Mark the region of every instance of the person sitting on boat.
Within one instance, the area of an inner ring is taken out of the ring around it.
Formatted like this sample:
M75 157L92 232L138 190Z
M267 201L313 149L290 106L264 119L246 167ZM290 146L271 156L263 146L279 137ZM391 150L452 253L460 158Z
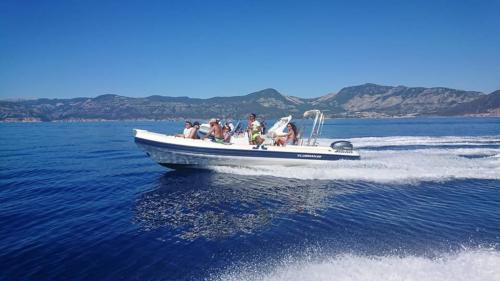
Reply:
M291 145L296 145L298 142L298 134L296 125L293 123L288 123L287 126L288 132L284 134L278 135L274 138L275 144L276 145L280 146Z
M224 142L226 143L230 143L231 139L232 133L231 127L229 123L226 123L223 128L223 132Z
M264 135L266 134L267 125L265 121L266 120L263 120L260 122L261 126L261 134Z
M264 140L261 137L261 126L260 122L256 120L256 114L253 113L249 115L248 125L248 129L247 130L250 137L250 144L254 145L258 145L262 144Z
M224 139L221 126L220 125L215 118L213 118L209 120L210 129L208 132L202 139L204 139L208 137L212 139L212 141L216 142L217 143L224 143Z
M192 124L191 121L186 121L184 130L182 134L177 134L176 137L192 138L191 137L192 133L195 129Z
M225 124L228 125L230 129L231 133L232 134L233 134L235 130L235 126L234 126L233 122L230 121Z
M194 139L198 139L200 138L198 134L199 129L200 127L200 123L197 121L196 120L193 124L193 129L190 134L189 137L189 138Z

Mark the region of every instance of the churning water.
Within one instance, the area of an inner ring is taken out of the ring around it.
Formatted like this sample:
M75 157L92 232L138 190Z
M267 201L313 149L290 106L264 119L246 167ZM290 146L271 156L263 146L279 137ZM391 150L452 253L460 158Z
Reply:
M170 122L45 123L33 124L0 124L0 279L149 280L500 280L500 118L437 118L433 119L335 120L328 121L321 143L326 145L339 138L351 140L363 156L360 161L340 161L315 167L215 167L209 170L169 171L152 162L133 144L132 127L170 133L181 129L182 123Z

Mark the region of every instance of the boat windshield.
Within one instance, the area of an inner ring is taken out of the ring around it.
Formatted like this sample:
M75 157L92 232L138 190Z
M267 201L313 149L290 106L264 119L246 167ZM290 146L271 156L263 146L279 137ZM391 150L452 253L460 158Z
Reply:
M292 117L291 115L288 116L280 118L277 122L276 121L273 125L267 132L266 135L270 137L274 137L273 136L278 134L282 134L287 126L287 124L291 121Z

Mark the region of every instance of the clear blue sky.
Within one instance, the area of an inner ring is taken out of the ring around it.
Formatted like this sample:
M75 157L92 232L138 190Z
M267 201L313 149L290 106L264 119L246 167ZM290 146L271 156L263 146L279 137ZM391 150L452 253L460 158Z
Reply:
M285 94L303 97L314 97L337 91L344 87L368 82L381 84L431 87L440 86L488 92L500 89L500 1L243 1L39 1L1 0L0 5L0 98L15 97L92 97L106 93L134 96L163 95L201 97L240 95L271 87Z

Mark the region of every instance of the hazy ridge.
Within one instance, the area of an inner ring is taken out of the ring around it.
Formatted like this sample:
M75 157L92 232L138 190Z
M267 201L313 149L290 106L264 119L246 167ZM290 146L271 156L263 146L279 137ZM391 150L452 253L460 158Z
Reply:
M289 114L299 117L306 109L319 109L325 111L328 117L400 117L423 116L500 116L500 89L490 94L439 87L433 88L377 85L368 83L344 88L337 93L332 93L316 98L303 98L283 95L276 90L270 88L242 96L216 97L205 99L184 97L152 96L141 98L134 98L116 95L103 95L93 98L51 99L41 99L10 101L0 101L0 121L68 121L91 120L134 120L138 119L161 120L185 118L207 118L211 117L232 118L244 118L249 112L255 112L263 118L275 118Z

